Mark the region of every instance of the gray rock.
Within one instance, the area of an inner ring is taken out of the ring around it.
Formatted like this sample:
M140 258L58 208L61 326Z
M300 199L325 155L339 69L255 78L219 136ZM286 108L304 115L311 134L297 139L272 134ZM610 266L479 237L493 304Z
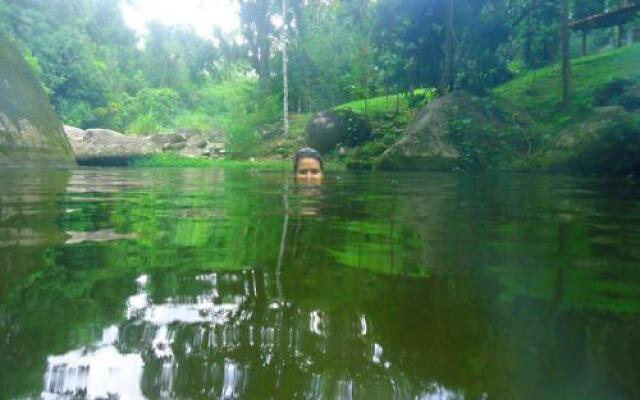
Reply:
M455 118L462 118L469 121L469 126L489 123L489 119L484 115L479 106L470 95L464 92L454 92L429 103L420 113L413 124L408 127L398 141L383 153L376 161L377 167L381 169L411 169L434 170L450 170L458 166L461 159L461 153L452 141L450 123Z
M68 166L75 165L73 154L67 138L64 133L62 125L55 114L38 79L18 51L6 40L0 35L0 166L7 165L21 166L26 165L53 166Z
M210 142L205 134L194 132L183 132L167 134L159 134L148 136L125 135L116 131L105 129L89 129L85 131L71 126L66 126L65 131L72 145L74 154L82 165L126 165L136 159L158 153L170 153L185 157L201 157L220 156L224 155L225 142Z
M86 138L87 132L84 130L79 128L66 125L62 125L65 133L70 141L82 141L86 140Z
M173 142L175 143L168 142L170 143L166 143L162 146L162 150L166 152L167 151L178 151L183 149L187 146L185 142Z
M207 145L207 141L203 135L199 134L195 135L188 135L186 138L186 143L189 147L201 149L206 147Z
M161 150L151 141L149 137L124 135L122 133L106 129L90 129L85 131L83 135L78 129L66 129L67 136L71 139L73 151L79 163L85 165L125 165L134 159L157 153Z
M169 134L157 134L150 136L153 143L157 145L162 148L167 144L182 143L186 141L186 138L184 134L176 133Z
M105 129L89 129L85 131L89 137L98 137L105 136L120 137L124 137L124 134L113 130Z

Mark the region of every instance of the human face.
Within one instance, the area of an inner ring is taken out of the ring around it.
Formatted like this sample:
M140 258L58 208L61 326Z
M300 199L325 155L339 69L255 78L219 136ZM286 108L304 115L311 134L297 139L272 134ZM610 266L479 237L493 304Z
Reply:
M296 181L303 183L317 183L322 182L323 174L320 162L317 159L309 157L305 157L298 160L296 175Z

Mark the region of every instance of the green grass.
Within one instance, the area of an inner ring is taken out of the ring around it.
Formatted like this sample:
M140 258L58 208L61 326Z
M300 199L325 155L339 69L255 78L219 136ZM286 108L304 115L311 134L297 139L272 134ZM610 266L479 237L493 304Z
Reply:
M360 100L354 101L337 106L335 109L347 109L355 112L362 113L369 113L374 114L379 113L396 112L396 102L398 102L397 106L399 112L402 113L411 107L410 97L403 94L391 94L388 96L382 96L370 98L366 100ZM433 98L436 93L431 89L418 89L414 91L414 96L422 97L426 100ZM421 103L424 104L424 99Z
M626 79L640 81L640 43L614 50L578 58L572 60L571 102L569 107L561 107L561 87L560 68L558 64L527 73L493 90L492 97L499 107L510 114L523 116L531 123L542 131L557 132L565 126L582 118L594 108L597 93L610 81L618 79Z

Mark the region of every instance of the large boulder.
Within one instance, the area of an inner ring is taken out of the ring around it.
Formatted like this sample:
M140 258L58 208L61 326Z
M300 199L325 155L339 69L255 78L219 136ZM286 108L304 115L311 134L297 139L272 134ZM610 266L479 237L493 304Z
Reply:
M469 169L488 168L490 163L483 159L484 143L493 143L500 138L492 132L501 130L498 116L490 115L484 99L476 98L465 92L457 91L439 98L429 103L419 114L414 122L406 129L404 134L375 161L376 166L381 169L429 170L440 171L448 171L460 168Z
M640 82L628 79L614 79L609 81L596 91L595 97L597 106L609 106L618 105L623 107L628 111L640 110Z
M7 165L70 166L76 164L71 148L63 131L62 125L56 116L38 79L18 51L4 39L0 36L0 166Z
M626 110L631 111L636 111L640 110L640 84L629 87L625 90L620 96L618 100L618 104L625 108Z
M309 145L322 153L330 152L335 149L340 145L351 146L355 146L369 140L371 136L371 128L367 119L360 114L349 110L331 110L320 113L313 117L306 127Z
M70 126L65 126L64 130L72 146L74 154L81 165L128 165L133 161L155 154L164 153L193 158L198 157L222 157L225 153L225 142L216 141L224 138L218 134L207 134L183 131L175 133L150 135L146 136L125 135L116 131L105 129L92 129L84 130Z
M626 111L623 107L617 106L596 107L594 112L584 120L565 129L558 134L549 148L536 160L539 168L554 172L561 172L591 174L609 174L613 175L640 174L640 114Z
M158 147L151 141L150 137L125 135L116 131L105 129L90 129L85 131L74 127L65 126L65 132L70 141L74 153L78 161L82 165L126 165L133 160L157 153L159 152Z

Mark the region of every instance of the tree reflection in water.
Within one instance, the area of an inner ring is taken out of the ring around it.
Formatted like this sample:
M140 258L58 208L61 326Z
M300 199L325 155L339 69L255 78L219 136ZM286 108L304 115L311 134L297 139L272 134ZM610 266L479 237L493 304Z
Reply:
M292 299L281 300L272 290L274 276L263 270L254 269L240 272L217 273L180 276L181 288L189 287L188 291L173 297L154 292L154 287L162 287L163 275L142 275L136 279L137 291L127 298L123 323L105 328L101 339L91 345L47 358L44 398L82 394L92 398L115 396L122 398L178 398L211 397L229 399L243 397L259 398L269 393L275 398L388 398L402 393L406 397L426 399L455 399L463 396L434 382L425 384L417 390L410 378L403 373L402 365L397 366L386 358L383 344L376 341L375 325L366 313L334 313L330 304L317 303L313 309L300 306Z

